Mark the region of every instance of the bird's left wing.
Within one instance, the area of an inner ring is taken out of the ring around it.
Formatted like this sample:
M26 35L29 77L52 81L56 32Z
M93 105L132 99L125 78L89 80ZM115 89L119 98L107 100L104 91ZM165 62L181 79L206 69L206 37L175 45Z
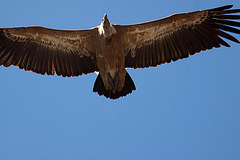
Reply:
M13 65L17 66L22 69L29 70L37 73L44 74L53 75L55 74L64 76L76 76L93 72L98 70L94 48L94 36L97 32L96 28L85 30L71 30L73 31L51 29L40 27L20 27L16 28L0 28L0 65L4 65L6 67Z
M221 44L228 47L231 46L219 37L220 36L235 42L239 43L239 40L223 31L229 31L235 33L240 34L240 30L230 26L240 27L240 22L233 21L225 19L240 19L240 15L228 15L232 13L239 13L240 9L233 9L227 10L233 6L229 5L230 6L225 6L208 10L199 11L173 15L156 21L133 25L116 25L117 32L121 32L124 37L124 48L126 56L125 59L125 67L134 68L141 68L158 65L168 62L175 61L179 59L185 58L198 52L215 47L220 47Z

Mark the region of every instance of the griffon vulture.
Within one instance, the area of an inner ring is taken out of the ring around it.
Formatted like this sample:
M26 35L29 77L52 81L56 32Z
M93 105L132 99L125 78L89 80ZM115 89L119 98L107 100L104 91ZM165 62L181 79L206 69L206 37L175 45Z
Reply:
M230 47L221 37L225 38L234 42L240 43L237 39L225 32L227 31L240 34L240 30L230 26L240 27L240 22L232 21L240 18L240 16L232 13L240 13L240 9L229 9L233 7L230 5L221 7L212 9L172 15L162 19L144 23L129 25L119 25L111 24L105 14L100 25L94 28L85 30L58 30L39 27L0 28L0 65L7 67L11 65L17 66L21 69L29 70L41 74L54 75L55 73L60 76L66 77L77 76L94 72L99 72L94 85L93 91L108 98L115 99L125 96L136 89L133 81L125 68L142 68L155 66L185 58L196 53L217 47L223 46Z

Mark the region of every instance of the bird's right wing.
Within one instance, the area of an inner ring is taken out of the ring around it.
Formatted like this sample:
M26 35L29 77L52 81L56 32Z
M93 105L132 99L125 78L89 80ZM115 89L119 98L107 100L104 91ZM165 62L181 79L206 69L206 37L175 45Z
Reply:
M40 27L19 27L17 28L4 28L0 29L0 65L4 65L6 67L13 65L17 66L21 69L30 70L37 73L44 74L53 75L55 74L64 76L77 76L88 73L93 72L98 70L94 48L94 37L97 33L97 29L95 28L87 30L71 30L73 31L51 29Z

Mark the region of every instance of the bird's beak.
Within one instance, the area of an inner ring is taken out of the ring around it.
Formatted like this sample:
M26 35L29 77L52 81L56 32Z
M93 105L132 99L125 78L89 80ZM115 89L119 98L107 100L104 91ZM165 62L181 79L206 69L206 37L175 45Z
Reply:
M107 18L107 14L105 12L104 19L105 21Z

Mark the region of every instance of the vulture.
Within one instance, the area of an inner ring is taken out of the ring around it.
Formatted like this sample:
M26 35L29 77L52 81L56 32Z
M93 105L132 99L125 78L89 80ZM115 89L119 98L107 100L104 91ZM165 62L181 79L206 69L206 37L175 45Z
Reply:
M111 99L116 99L127 95L136 89L135 85L129 74L127 73L126 68L141 68L152 67L185 58L196 53L214 48L218 48L222 46L230 47L230 45L222 39L222 37L234 42L240 43L236 38L225 31L240 34L240 30L235 27L240 27L240 22L236 21L240 19L240 15L235 14L240 13L240 9L231 9L234 5L228 5L217 8L185 13L176 14L160 19L148 22L130 25L121 25L111 24L105 13L100 25L91 29L81 30L60 30L45 28L37 26L27 27L0 28L0 65L7 67L13 65L18 67L27 71L32 71L40 74L55 75L66 77L77 76L94 72L99 72L92 91Z

